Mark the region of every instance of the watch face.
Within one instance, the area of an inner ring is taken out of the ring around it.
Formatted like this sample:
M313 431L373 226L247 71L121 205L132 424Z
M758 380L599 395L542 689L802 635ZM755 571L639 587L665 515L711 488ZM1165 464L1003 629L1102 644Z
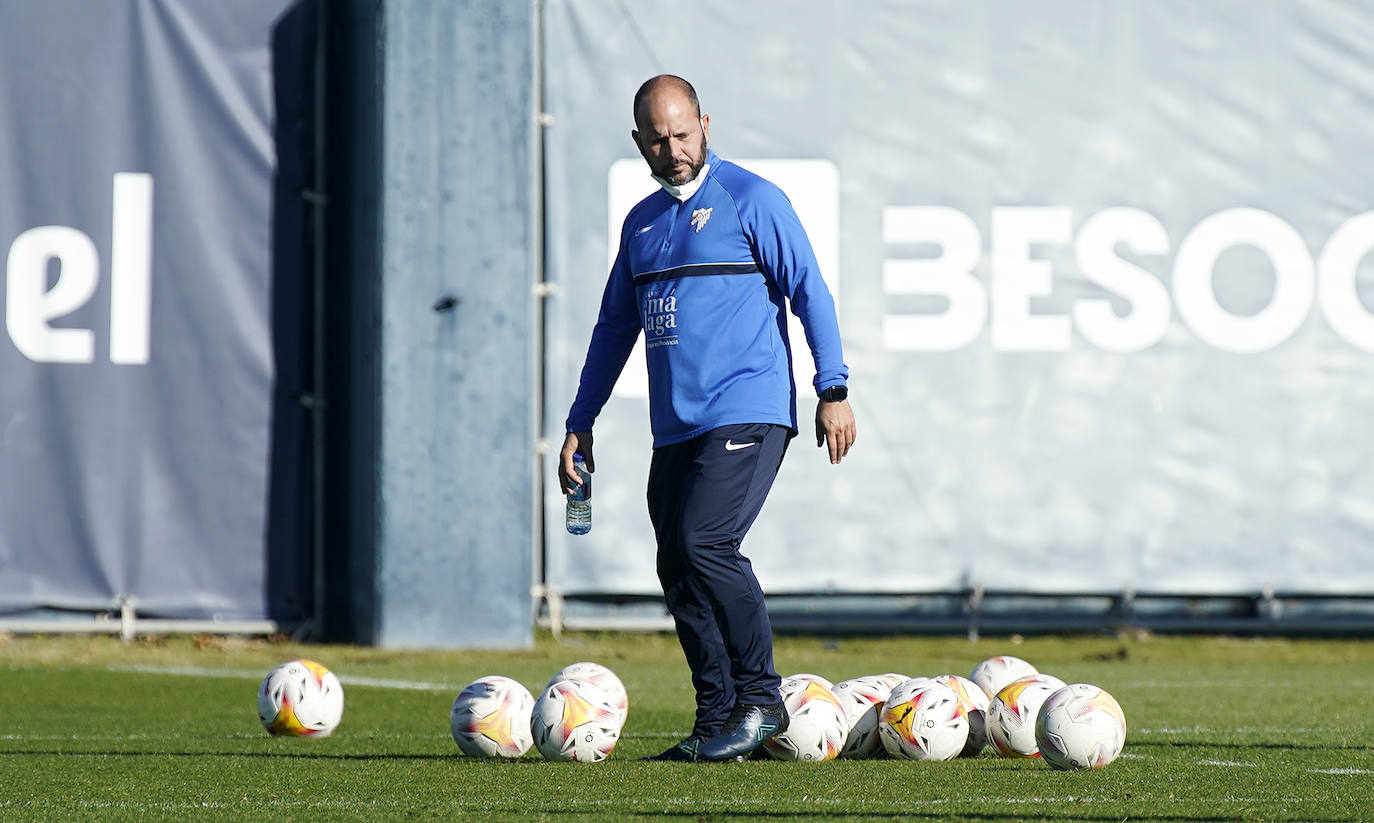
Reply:
M820 397L827 402L836 402L847 399L847 387L841 386L833 386L824 390Z

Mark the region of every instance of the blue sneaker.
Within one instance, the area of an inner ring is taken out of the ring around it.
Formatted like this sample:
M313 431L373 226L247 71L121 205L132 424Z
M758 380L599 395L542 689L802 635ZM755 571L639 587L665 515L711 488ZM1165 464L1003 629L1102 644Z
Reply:
M705 738L701 736L690 736L661 753L657 755L641 758L644 761L677 762L696 762L698 758L698 751Z
M789 717L784 703L780 701L774 704L749 706L737 705L725 723L720 733L703 742L697 752L697 759L705 761L724 761L745 759L761 748L765 741L786 730L789 724Z

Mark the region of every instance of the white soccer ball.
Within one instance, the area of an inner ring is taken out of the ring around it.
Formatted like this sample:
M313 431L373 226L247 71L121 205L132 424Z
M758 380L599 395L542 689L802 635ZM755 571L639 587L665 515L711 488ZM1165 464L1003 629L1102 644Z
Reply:
M263 725L273 735L308 737L325 737L332 733L340 723L344 705L343 689L336 675L319 663L304 659L296 659L281 664L272 669L264 679L258 691L258 714Z
M801 687L806 683L811 682L818 683L829 689L833 689L834 684L829 680L819 675L808 673L796 673L782 678L781 690L785 696L790 690L795 690Z
M522 684L508 677L493 675L480 678L467 685L456 698L451 708L450 725L453 738L464 754L477 757L520 758L532 745L531 720L534 701L532 695Z
M881 680L890 690L906 681L912 679L910 675L892 672L872 676Z
M948 687L929 678L917 677L908 680L894 688L887 700L880 718L879 730L885 750L893 757L916 760L949 760L959 755L967 741L969 722L961 708L957 695Z
M957 675L948 674L938 676L932 679L951 688L959 699L962 708L969 721L968 739L960 756L968 757L977 755L987 744L986 722L990 701L985 692L975 682Z
M774 759L813 762L832 760L838 756L845 743L848 727L845 710L831 689L822 683L822 679L806 680L794 677L784 681L783 692L784 702L789 715L789 725L785 731L765 741L764 748Z
M1046 699L1037 715L1035 737L1043 760L1052 767L1065 770L1100 769L1114 761L1121 752L1125 742L1126 722L1121 706L1109 693L1094 685L1077 683L1060 688Z
M1014 681L1003 688L991 702L987 716L987 728L989 741L1001 756L1031 758L1040 756L1035 736L1036 719L1042 704L1056 691L1064 687L1064 682L1050 675L1037 674Z
M628 694L622 682L612 670L603 665L588 661L583 661L566 666L550 678L546 685L550 686L561 680L586 680L600 686L608 695L620 713L623 724L628 712Z
M863 676L836 683L832 691L844 709L849 730L840 754L841 759L865 759L875 757L885 753L878 727L880 713L893 688L878 676Z
M1007 655L989 657L979 663L972 671L968 679L977 684L984 690L990 700L996 696L1006 685L1016 680L1039 673L1036 668L1021 658Z
M612 698L599 686L587 680L561 680L547 687L536 701L532 712L531 727L535 746L546 759L558 761L599 762L606 759L616 746L623 724L623 719Z

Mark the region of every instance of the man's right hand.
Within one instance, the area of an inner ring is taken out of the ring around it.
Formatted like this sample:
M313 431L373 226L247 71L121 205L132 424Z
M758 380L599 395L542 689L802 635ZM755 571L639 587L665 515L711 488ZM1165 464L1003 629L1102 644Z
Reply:
M557 469L557 473L562 493L567 496L574 487L582 484L574 466L574 454L581 452L589 473L594 473L595 469L592 447L593 440L591 430L581 432L571 432L566 435Z

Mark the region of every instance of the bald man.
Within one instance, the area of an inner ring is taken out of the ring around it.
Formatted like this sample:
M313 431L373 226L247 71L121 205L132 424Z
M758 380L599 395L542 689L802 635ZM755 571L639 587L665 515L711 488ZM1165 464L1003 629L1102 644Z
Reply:
M661 189L638 203L627 216L570 413L557 473L564 494L578 484L573 455L579 452L594 472L592 427L640 333L645 335L653 444L647 498L657 542L657 571L696 691L696 719L690 736L650 760L719 761L746 758L789 724L773 662L772 634L761 588L740 544L764 503L798 424L785 310L788 306L802 321L815 365L815 437L833 465L842 461L856 438L836 313L807 237L788 198L776 186L709 151L709 117L702 114L695 89L681 77L661 74L643 83L634 98L632 138Z

